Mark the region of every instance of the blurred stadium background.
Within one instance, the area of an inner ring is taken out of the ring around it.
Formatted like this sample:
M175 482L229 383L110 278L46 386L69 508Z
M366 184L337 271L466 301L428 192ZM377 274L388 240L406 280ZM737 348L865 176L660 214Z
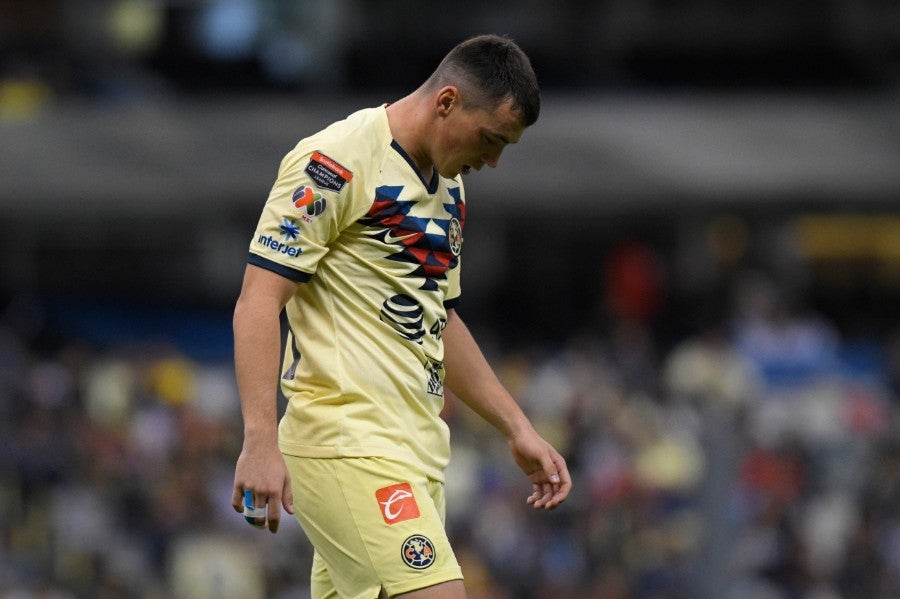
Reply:
M470 177L463 313L509 388L569 460L577 486L566 507L552 514L532 514L524 505L525 490L501 440L449 397L446 415L454 432L454 461L448 474L449 524L474 599L884 599L900 597L900 103L900 5L891 0L761 0L458 1L451 5L387 0L0 0L0 546L0 596L21 598L306 597L310 548L293 520L275 537L252 530L230 508L230 484L242 434L232 372L230 319L252 230L282 155L301 137L357 108L398 98L416 86L450 47L470 33L509 33L531 54L544 88L543 116L495 170Z

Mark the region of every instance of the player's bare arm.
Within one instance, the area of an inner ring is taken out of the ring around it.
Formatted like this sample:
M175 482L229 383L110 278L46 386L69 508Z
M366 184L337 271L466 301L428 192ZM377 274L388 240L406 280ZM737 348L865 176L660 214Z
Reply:
M504 434L508 441L513 458L533 483L533 492L526 501L536 508L553 509L563 502L571 490L572 482L564 458L536 432L527 417L496 376L465 324L454 310L450 310L446 327L442 335L445 353L444 360L446 372L445 384L468 406Z
M236 376L244 424L244 444L236 465L232 504L237 512L245 511L245 495L248 490L253 507L267 508L265 516L255 520L258 525L267 527L273 534L278 529L282 506L289 513L293 513L293 501L288 473L277 443L277 384L281 349L280 314L284 306L296 290L296 283L259 267L247 265L241 292L235 308L233 327Z

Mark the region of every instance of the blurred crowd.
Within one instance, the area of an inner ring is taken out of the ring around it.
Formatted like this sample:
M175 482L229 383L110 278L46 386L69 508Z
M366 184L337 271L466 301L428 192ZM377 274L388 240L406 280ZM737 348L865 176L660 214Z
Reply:
M824 316L786 307L770 277L743 276L728 309L693 332L664 345L644 317L652 304L611 302L607 329L584 329L562 343L505 344L483 328L477 331L493 365L544 435L565 453L575 481L574 493L563 507L553 513L534 513L524 502L530 488L511 460L502 438L450 395L444 413L453 433L453 460L447 474L448 526L473 599L694 599L886 599L900 596L900 401L900 335L894 333L849 340ZM241 422L232 366L228 360L197 360L176 346L154 341L96 345L77 338L59 338L36 307L13 300L6 305L0 326L0 596L21 598L306 597L311 550L299 526L290 519L274 537L251 528L230 507L233 466L241 444ZM630 284L644 298L653 290Z
M709 231L685 233L669 298L657 285L658 257L639 244L610 251L601 282L603 316L550 341L521 321L517 338L465 303L460 307L501 378L541 430L566 456L575 481L573 496L555 513L535 513L524 503L531 487L514 466L503 439L450 395L444 413L453 433L453 458L447 474L448 529L473 599L890 599L900 596L900 327L891 307L875 314L848 303L838 309L874 324L860 334L792 296L795 263L763 273L732 273L728 294L713 293L710 280L723 263L738 264L743 230L727 219ZM202 319L181 319L178 334L119 335L121 311L49 308L0 286L0 598L307 598L311 548L296 521L286 521L275 536L250 528L231 507L231 485L242 429L227 331L211 330ZM142 0L0 2L0 123L33 119L61 98L85 96L100 104L190 90L277 89L319 91L380 85L383 75L417 77L434 65L429 55L475 27L507 26L510 3L464 2L466 17L446 21L442 4L417 3L414 11L358 0L162 2ZM528 3L512 33L530 49L549 88L700 80L735 85L755 75L764 82L897 83L897 8L888 2L812 4L608 2ZM855 241L883 253L866 277L900 286L898 227L878 236L868 220ZM595 257L578 246L568 260L549 259L561 280L568 275L557 264L583 262L572 279L592 281ZM6 248L8 273L34 266L20 251L33 240L14 236ZM510 275L516 299L530 292L544 299L557 292L555 283L536 290L533 281ZM827 251L853 251L846 235L827 232ZM522 245L544 237L551 215L545 213ZM851 267L832 274L862 287L870 284ZM693 249L705 240L718 247L718 262ZM439 30L412 22L424 15L445 20ZM56 229L35 232L35 244L57 241ZM816 187L788 191L814 203ZM127 263L115 244L103 261ZM572 283L558 294L573 297L586 290ZM533 301L505 306L504 318ZM51 244L40 255L66 254ZM31 198L14 196L8 211ZM187 275L179 286L201 285ZM774 255L785 249L768 239ZM843 121L833 130L846 139Z
M603 85L615 86L692 84L724 86L896 86L898 79L898 9L893 3L880 1L808 4L792 2L712 3L702 0L668 3L640 0L624 3L613 0L542 2L531 1L510 20L509 10L523 8L520 2L457 0L457 16L448 20L442 6L397 0L206 0L198 3L175 0L6 0L0 4L0 121L29 119L63 97L88 97L104 103L178 95L181 91L279 89L320 92L416 85L446 50L465 37L490 30L513 35L531 54L545 86L562 88ZM428 25L439 20L439 29Z

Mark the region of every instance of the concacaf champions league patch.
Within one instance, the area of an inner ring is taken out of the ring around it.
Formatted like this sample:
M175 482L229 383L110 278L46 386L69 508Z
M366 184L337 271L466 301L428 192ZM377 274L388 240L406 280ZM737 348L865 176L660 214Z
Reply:
M317 187L337 192L341 191L345 184L351 180L353 176L352 172L348 170L332 159L319 152L314 152L310 158L310 160L305 169L306 173Z

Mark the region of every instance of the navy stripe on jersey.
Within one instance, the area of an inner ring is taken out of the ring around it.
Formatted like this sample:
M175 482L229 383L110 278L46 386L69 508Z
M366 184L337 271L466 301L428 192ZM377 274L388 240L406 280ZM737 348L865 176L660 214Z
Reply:
M251 252L248 258L248 263L265 269L296 282L306 282L311 278L311 274L284 266L278 263L262 257Z
M391 145L405 160L415 172L429 194L433 194L437 191L439 182L439 175L434 167L432 167L432 174L430 184L425 182L420 171L411 158L396 140L392 140Z
M421 289L433 291L439 289L436 280L446 278L446 271L457 266L458 258L451 249L448 234L452 217L458 219L461 228L464 222L465 206L461 201L459 187L447 190L455 200L455 204L443 204L451 219L419 217L408 214L417 202L398 199L403 191L403 186L382 186L375 189L375 199L368 213L359 220L360 224L372 230L372 235L385 243L397 246L398 250L388 258L392 260L411 264L417 266L409 275L426 278Z

